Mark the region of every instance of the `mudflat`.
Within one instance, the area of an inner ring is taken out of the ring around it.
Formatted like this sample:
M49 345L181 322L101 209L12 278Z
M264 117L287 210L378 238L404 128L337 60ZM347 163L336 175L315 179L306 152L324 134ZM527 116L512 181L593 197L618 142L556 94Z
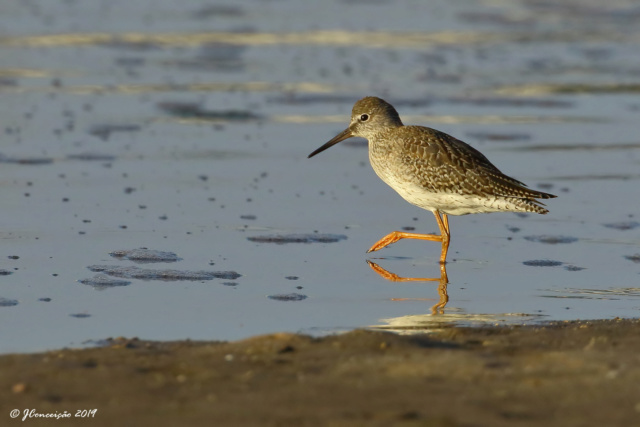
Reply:
M618 319L551 323L535 326L504 326L473 328L450 327L431 334L403 335L364 330L320 338L288 333L266 335L233 342L156 342L122 338L108 340L105 347L75 350L67 349L34 354L13 354L0 356L0 419L2 425L83 425L90 426L137 425L173 426L178 425L340 426L353 425L380 426L396 425L437 426L585 426L589 425L630 426L640 422L640 319ZM22 421L27 410L35 410ZM41 418L47 415L66 418Z

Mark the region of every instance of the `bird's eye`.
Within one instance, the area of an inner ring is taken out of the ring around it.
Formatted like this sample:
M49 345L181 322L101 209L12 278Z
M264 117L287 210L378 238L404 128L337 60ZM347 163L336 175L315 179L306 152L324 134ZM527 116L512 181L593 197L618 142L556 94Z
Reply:
M363 122L367 121L369 119L369 115L367 114L363 114L360 116L360 120Z

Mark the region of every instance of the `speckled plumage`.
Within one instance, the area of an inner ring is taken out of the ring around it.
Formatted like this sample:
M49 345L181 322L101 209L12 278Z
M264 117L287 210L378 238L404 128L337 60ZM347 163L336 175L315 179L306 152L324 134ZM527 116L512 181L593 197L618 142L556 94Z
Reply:
M390 104L377 97L367 97L357 101L353 108L349 136L365 137L369 142L369 159L376 174L410 203L425 209L455 215L501 211L547 213L536 199L547 199L555 196L542 192L529 189L521 182L504 174L481 153L469 145L445 133L427 127L403 125L397 112ZM361 121L362 114L368 115L368 120Z
M469 145L445 133L427 127L417 126L405 126L393 106L378 97L365 97L354 104L350 124L347 129L309 155L311 157L343 140L355 136L367 138L369 145L369 158L372 166L377 175L410 203L433 212L437 219L444 239L437 239L443 241L443 263L448 245L448 223L446 215L464 215L473 213L504 212L532 212L546 215L548 211L538 199L549 199L557 196L527 188L525 184L504 174L481 153ZM402 238L427 238L394 231L398 236L386 239L392 243ZM421 235L434 237L426 240L436 240L434 235ZM444 222L440 218L440 214L444 214ZM371 250L381 249L375 245Z
M369 157L373 168L378 176L409 202L427 210L433 211L437 210L447 214L460 215L475 213L504 211L548 213L535 199L553 197L545 193L528 189L523 183L504 174L493 165L486 157L469 145L451 136L433 129L417 126L401 126L396 128L382 130L369 137Z

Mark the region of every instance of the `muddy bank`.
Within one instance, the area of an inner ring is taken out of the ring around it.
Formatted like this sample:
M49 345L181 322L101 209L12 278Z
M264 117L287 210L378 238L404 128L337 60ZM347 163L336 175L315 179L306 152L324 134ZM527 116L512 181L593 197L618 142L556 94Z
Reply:
M110 340L104 348L0 356L0 402L3 425L21 424L24 409L33 408L40 414L69 412L72 418L64 420L28 418L25 422L41 425L181 425L369 425L480 426L544 425L563 426L591 425L626 426L636 424L640 416L638 355L640 351L640 320L584 321L517 327L450 328L431 335L403 336L380 332L360 331L317 339L295 334L275 334L231 342L152 342L133 339ZM88 418L74 418L78 410L98 410ZM9 418L13 409L22 411L16 419Z

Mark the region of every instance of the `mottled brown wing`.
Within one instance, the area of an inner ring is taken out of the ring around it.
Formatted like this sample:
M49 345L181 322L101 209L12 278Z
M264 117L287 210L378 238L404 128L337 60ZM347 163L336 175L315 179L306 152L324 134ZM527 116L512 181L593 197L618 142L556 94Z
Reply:
M443 192L470 195L489 195L530 199L540 198L547 199L555 196L526 188L525 184L504 174L496 167L481 153L469 145L447 134L430 128L413 126L405 126L407 132L403 132L402 145L402 162L405 167L417 171L410 175L416 177L418 184L429 191L439 193Z

